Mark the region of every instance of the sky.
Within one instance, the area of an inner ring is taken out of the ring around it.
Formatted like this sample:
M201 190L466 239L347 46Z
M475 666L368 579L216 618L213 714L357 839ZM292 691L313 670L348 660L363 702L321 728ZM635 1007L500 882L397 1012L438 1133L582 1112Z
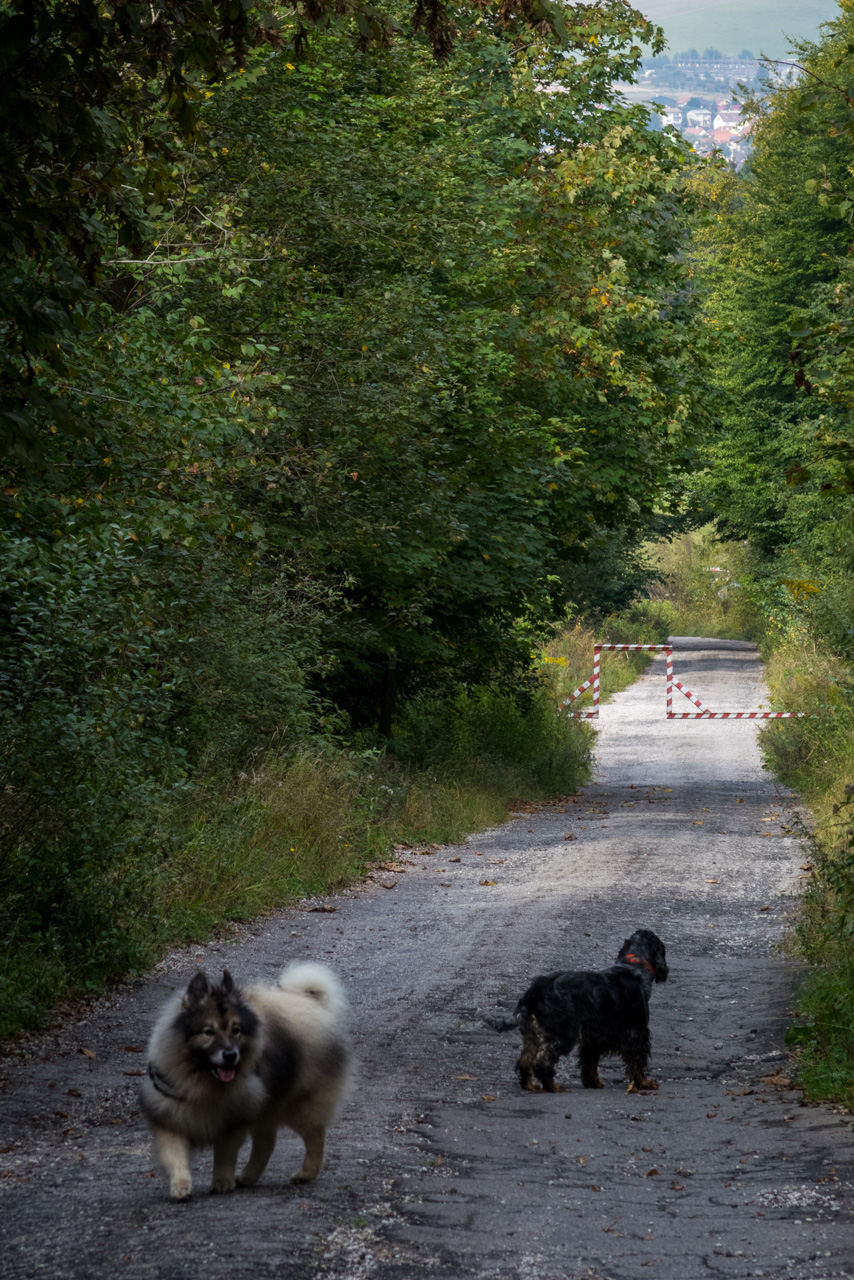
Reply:
M836 0L645 0L634 0L637 7L665 30L671 54L694 47L701 53L706 47L713 47L727 55L737 55L747 48L757 57L761 52L772 58L785 58L788 51L787 36L812 38L817 34L819 24L834 17L838 10Z

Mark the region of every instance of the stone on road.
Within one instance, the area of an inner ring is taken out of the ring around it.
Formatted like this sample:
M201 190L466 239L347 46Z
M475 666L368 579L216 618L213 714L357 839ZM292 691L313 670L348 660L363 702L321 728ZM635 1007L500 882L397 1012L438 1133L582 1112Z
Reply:
M335 912L279 912L239 938L173 954L153 975L7 1056L3 1064L0 1134L0 1225L4 1276L147 1280L332 1277L361 1280L413 1277L555 1280L688 1280L756 1276L812 1280L854 1276L854 1141L850 1117L831 1107L801 1107L783 1040L800 971L780 950L804 858L790 797L761 766L755 722L665 720L663 662L659 657L639 681L601 709L594 781L576 796L518 814L510 823L456 846L400 853L400 866L333 902ZM316 1184L295 1188L286 1181L302 1150L286 1132L259 1187L226 1197L209 1197L210 1151L194 1161L199 1194L185 1206L168 1203L134 1099L148 1032L159 1004L202 964L212 973L226 963L238 979L274 980L285 961L305 957L328 962L344 977L352 1000L359 1078L353 1097L329 1137L328 1163ZM574 1063L563 1059L559 1074L566 1093L520 1093L513 1069L520 1037L487 1030L479 1013L511 1008L534 974L558 969L606 967L636 927L653 928L667 944L671 980L652 989L653 1093L628 1095L620 1061L603 1062L604 1090L582 1090ZM676 675L713 710L753 709L762 702L761 670L754 650L676 649Z

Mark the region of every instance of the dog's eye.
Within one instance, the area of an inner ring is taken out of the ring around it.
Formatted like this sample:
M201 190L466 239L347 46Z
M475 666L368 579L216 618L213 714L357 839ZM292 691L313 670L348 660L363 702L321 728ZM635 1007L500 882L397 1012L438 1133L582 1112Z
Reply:
M208 1026L203 1029L203 1034L212 1038L216 1033L214 1026Z
M242 1028L239 1023L232 1026L232 1035L235 1037L240 1036L242 1032Z

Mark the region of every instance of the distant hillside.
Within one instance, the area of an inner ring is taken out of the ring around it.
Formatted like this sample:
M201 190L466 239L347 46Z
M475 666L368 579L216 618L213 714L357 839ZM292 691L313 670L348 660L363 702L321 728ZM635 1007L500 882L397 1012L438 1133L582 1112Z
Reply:
M839 8L833 0L703 0L702 5L696 0L649 0L638 5L652 20L664 28L671 53L693 48L701 52L711 46L728 55L736 55L746 48L756 55L763 53L772 58L784 58L787 53L787 36L814 37L820 24L835 16Z

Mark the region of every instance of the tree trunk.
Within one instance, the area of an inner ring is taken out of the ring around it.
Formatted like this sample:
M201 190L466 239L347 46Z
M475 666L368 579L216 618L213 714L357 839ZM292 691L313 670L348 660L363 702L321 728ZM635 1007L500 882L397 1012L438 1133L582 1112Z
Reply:
M389 740L392 733L392 722L396 689L397 675L397 665L395 657L390 657L383 673L379 722L379 733Z

